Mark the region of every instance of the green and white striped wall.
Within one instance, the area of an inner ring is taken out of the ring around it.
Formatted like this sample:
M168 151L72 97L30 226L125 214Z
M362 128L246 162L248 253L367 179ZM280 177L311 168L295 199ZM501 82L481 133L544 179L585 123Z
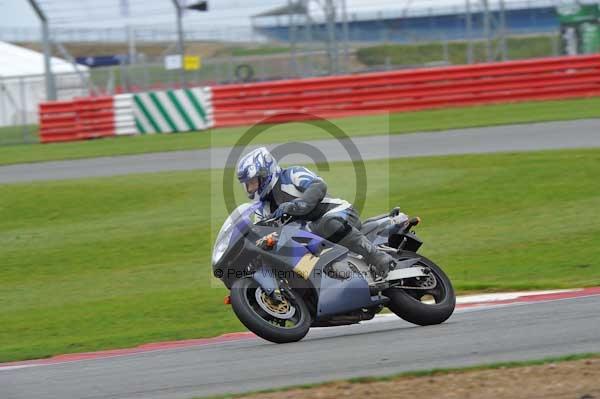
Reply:
M133 94L133 110L137 129L140 134L181 132L207 129L213 126L214 122L211 91L210 87L174 90L140 93Z

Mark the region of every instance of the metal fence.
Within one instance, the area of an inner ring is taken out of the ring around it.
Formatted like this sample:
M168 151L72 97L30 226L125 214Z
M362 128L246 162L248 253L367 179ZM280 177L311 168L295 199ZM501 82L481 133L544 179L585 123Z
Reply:
M74 42L119 43L124 43L133 38L137 42L142 43L146 42L153 43L169 42L174 43L177 39L177 32L171 27L155 27L131 26L125 29L113 28L83 28L53 27L51 31L52 39L57 42L67 43ZM189 40L233 42L267 42L268 39L250 27L201 28L191 26L186 28L185 36ZM29 27L0 27L0 40L11 42L40 42L40 29Z
M199 70L184 72L187 86L200 86L241 82L261 81L329 75L331 61L325 48L317 43L299 45L292 53L288 47L279 43L264 44L260 43L237 48L237 51L260 54L246 55L227 54L205 57ZM62 74L56 76L58 99L68 99L79 96L98 95L178 88L182 87L180 70L166 70L159 51L157 55L145 57L141 54L136 58L135 63L108 67L92 68L84 74ZM342 51L338 60L339 73L355 73L417 67L467 63L469 46L466 42L446 40L442 35L441 40L426 43L416 42L402 45L386 42L359 45L355 43L350 47L347 54ZM37 141L37 105L45 99L44 75L7 78L0 78L0 145L33 142ZM508 59L519 59L559 55L559 32L551 35L508 37ZM475 62L485 62L485 41L475 41L470 44ZM168 52L169 43L155 44Z
M65 74L56 77L58 99L68 99L78 96L99 95L176 88L182 87L182 82L189 86L197 86L319 76L335 73L354 73L438 65L461 64L469 62L484 62L489 60L489 43L480 38L467 41L457 38L446 28L431 29L426 37L402 25L382 24L379 30L369 32L373 41L355 40L333 43L339 49L333 54L330 43L315 36L310 40L299 40L295 42L271 40L248 28L231 29L228 33L218 29L212 34L222 38L207 40L205 30L185 29L186 54L202 56L202 66L198 70L182 72L165 68L164 57L177 53L175 29L130 28L93 30L87 29L53 30L54 54L67 59L79 56L103 55L109 53L123 55L123 64L107 67L90 68L85 74ZM40 75L5 78L0 77L0 145L36 141L37 104L45 98L44 77ZM559 31L549 32L546 27L539 33L525 35L518 29L505 31L506 52L494 54L494 59L520 59L559 55L560 40ZM24 41L39 42L39 34L30 30L4 30L0 28L0 38ZM352 39L364 36L364 26L351 25L347 36ZM396 40L401 35L402 41Z
M45 75L27 75L15 77L0 77L0 145L4 145L37 142L38 104L46 99ZM87 96L90 92L89 81L79 73L56 74L57 91L58 99L70 99L81 96Z
M202 66L198 71L185 71L185 81L190 85L195 86L322 76L330 74L330 61L328 50L318 45L304 44L298 47L292 52L289 47L271 43L247 50L265 53L254 55L231 55L203 57ZM486 61L485 48L487 43L481 40L473 41L469 44L463 41L449 40L442 35L438 41L401 44L386 42L370 44L352 44L346 53L341 50L337 60L339 73L356 73L404 68L467 63L469 47L473 53L473 62L482 62ZM160 59L144 60L138 59L135 64L90 69L90 78L92 85L89 91L101 94L144 91L151 89L179 88L181 83L179 70L167 70ZM512 60L528 58L555 56L559 54L560 43L559 32L552 34L529 36L507 36L507 58ZM275 54L266 54L274 50Z
M288 47L279 43L265 44L247 45L246 51L262 53L251 55L218 55L204 58L200 70L184 72L186 84L191 87L239 82L248 82L330 75L331 61L325 48L316 44L310 45L301 45L291 53ZM79 74L64 74L56 76L58 99L68 99L79 96L113 94L118 93L180 88L182 84L179 70L166 70L160 56L148 57L138 56L135 63L108 67L92 68L83 77ZM346 54L342 51L337 61L339 73L355 73L417 67L466 63L468 46L464 41L451 41L442 37L439 41L401 45L383 42L366 45L352 44ZM0 145L37 142L37 104L45 98L44 75L0 78ZM559 54L559 38L557 34L532 37L508 37L508 59L517 59L552 56ZM470 44L476 62L485 62L485 42L476 41Z

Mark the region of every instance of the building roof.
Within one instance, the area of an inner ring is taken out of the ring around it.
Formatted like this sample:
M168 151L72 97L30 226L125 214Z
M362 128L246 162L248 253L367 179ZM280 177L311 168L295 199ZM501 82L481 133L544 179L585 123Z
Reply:
M252 18L256 18L267 17L288 15L295 14L304 14L307 12L307 8L302 4L298 2L289 5L285 5L274 8L267 11L252 16Z
M8 43L0 41L0 77L12 77L32 75L42 75L45 73L44 62L44 57L42 53ZM51 64L53 73L76 73L75 67L69 62L59 58L51 57ZM79 71L86 71L89 69L85 66L78 66Z
M466 13L466 0L380 0L376 1L370 0L346 0L349 20L354 21L361 21L403 18L457 14ZM504 0L506 10L554 7L562 4L565 0ZM288 19L274 19L288 14L290 10L283 6L253 16L256 21L266 20L267 24L285 25ZM315 22L320 23L324 22L323 10L313 0L309 13ZM483 11L481 0L470 0L471 11L475 13ZM489 9L496 12L500 7L500 1L489 1ZM597 3L599 0L578 0L582 4L588 4Z

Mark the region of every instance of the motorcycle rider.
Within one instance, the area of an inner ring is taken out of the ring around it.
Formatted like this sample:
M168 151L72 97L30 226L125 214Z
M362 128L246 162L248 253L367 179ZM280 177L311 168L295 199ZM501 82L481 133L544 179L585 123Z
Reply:
M396 265L395 260L388 254L379 250L360 231L361 224L359 216L350 203L341 199L327 197L327 185L322 179L305 167L297 166L282 169L266 148L262 147L250 152L240 159L237 169L237 178L242 184L249 198L255 201L260 201L262 205L256 213L257 219L282 218L285 214L298 219L309 221L308 228L314 233L328 240L343 246L362 256L369 265L373 267L376 279L383 279Z

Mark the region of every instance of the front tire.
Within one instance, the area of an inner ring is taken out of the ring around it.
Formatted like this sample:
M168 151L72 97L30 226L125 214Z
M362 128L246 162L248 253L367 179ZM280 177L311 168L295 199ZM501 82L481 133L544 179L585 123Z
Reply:
M435 278L437 283L434 288L427 290L396 288L390 288L383 293L390 299L388 308L398 316L406 321L422 326L440 324L448 319L452 314L455 308L456 299L454 291L450 280L440 267L430 260L418 254L406 251L401 254L401 258L420 258L419 262L413 266L420 266L429 268ZM421 300L426 297L432 297L435 303L425 303Z
M284 294L285 302L275 304L252 277L238 279L231 287L231 304L238 319L251 331L262 338L275 343L286 343L299 341L307 334L312 323L312 319L308 308L300 295L296 294L293 299Z

